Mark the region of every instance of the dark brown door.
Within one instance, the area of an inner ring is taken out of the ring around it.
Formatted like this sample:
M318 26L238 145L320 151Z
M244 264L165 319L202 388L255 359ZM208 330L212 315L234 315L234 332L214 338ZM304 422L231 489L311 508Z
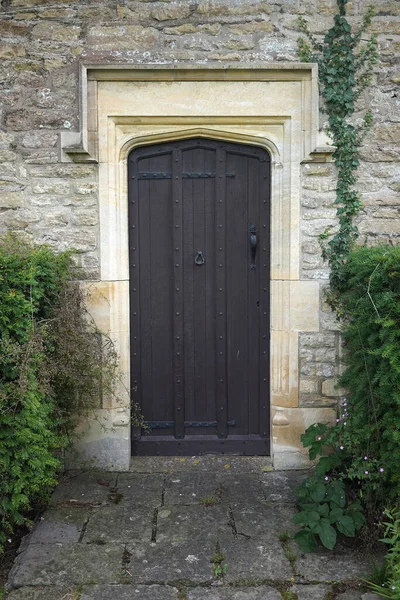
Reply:
M250 146L202 139L189 140L144 147L131 152L129 160L130 305L131 309L131 402L138 406L151 431L146 433L133 424L133 454L188 455L207 453L261 455L269 453L269 223L270 157L264 149Z

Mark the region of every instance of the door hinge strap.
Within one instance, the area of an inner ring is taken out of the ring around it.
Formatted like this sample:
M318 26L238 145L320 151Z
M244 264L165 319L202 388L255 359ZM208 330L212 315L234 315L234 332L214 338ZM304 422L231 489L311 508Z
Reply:
M145 421L143 424L151 429L170 428L174 428L175 422L173 421ZM217 427L217 421L184 421L184 427ZM236 426L236 420L227 421L227 425L232 427Z

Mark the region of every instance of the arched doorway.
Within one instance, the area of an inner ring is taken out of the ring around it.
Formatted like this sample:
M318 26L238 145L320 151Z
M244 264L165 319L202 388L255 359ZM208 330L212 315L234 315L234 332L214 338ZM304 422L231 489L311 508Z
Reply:
M200 138L135 148L128 157L131 341L131 397L133 405L138 405L150 431L146 434L133 424L133 454L188 455L207 453L262 455L269 454L270 425L269 396L269 282L270 156L263 148Z

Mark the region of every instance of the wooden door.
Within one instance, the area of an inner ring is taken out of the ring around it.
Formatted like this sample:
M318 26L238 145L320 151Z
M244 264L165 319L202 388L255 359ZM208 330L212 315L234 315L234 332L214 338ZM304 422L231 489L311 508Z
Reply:
M258 147L201 139L188 140L133 149L129 157L129 227L131 339L131 396L133 405L138 406L150 430L147 434L133 423L133 454L188 455L211 453L262 455L269 453L269 237L270 156L266 151Z

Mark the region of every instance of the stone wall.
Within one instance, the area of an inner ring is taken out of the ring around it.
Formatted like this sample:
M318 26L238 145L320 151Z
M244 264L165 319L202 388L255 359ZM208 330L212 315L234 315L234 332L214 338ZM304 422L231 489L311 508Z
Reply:
M78 62L120 64L233 63L297 61L298 16L304 16L314 34L323 35L331 25L336 9L336 0L203 0L193 1L101 0L2 0L0 11L0 78L2 82L0 90L0 232L10 229L18 230L26 239L47 243L58 249L74 248L80 251L77 261L87 279L99 278L97 165L61 163L60 131L79 131L78 88ZM370 31L378 34L380 61L375 70L373 84L359 101L359 116L369 106L374 113L374 126L363 147L359 186L365 206L358 220L362 239L372 244L385 239L397 244L400 236L399 176L400 100L398 59L400 46L400 2L396 0L375 0L376 13ZM323 299L323 290L329 275L321 257L318 236L328 226L335 227L335 166L328 164L304 164L302 168L301 233L302 267L301 278L320 281L320 332L301 334L300 357L300 407L329 407L335 404L339 351L338 327ZM355 25L359 23L369 2L355 0L348 4L349 20ZM326 117L321 113L321 128Z

